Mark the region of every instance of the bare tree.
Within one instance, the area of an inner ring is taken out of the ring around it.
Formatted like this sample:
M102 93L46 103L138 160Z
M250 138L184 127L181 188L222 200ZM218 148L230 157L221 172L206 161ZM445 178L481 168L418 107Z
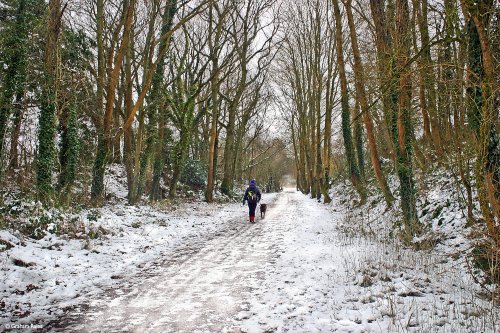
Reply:
M364 122L369 144L371 160L375 175L377 179L380 188L388 205L392 205L394 199L388 185L380 166L380 161L375 137L373 121L368 106L368 101L366 95L365 88L364 71L357 40L356 31L352 13L351 0L345 0L344 3L346 10L351 40L351 46L353 51L356 93L357 98L361 107L361 111Z

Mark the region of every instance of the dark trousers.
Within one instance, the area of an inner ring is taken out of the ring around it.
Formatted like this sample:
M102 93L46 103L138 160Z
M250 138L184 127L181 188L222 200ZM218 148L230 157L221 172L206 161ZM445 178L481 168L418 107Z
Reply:
M257 205L257 203L248 203L249 209L249 216L255 216L256 209Z

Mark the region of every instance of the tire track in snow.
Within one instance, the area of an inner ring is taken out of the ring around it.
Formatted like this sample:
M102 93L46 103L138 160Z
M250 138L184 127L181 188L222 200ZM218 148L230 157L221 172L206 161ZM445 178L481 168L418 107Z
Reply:
M234 326L234 316L247 306L253 290L257 288L266 275L267 271L272 270L285 230L291 226L286 220L292 217L296 209L289 206L289 194L281 193L274 203L270 203L266 218L254 224L244 223L240 220L229 221L228 226L214 235L198 235L188 238L187 243L170 252L164 254L170 258L156 262L135 277L123 279L121 287L106 291L99 300L94 300L73 309L66 316L48 325L45 330L62 330L66 332L116 332L120 331L141 332L172 332L219 331L223 328Z

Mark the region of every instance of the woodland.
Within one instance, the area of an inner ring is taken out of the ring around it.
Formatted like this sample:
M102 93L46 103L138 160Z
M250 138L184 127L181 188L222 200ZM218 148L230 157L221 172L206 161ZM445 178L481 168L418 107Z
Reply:
M393 226L405 246L415 246L414 238L426 232L426 225L419 220L418 208L421 190L418 182L440 169L454 182L469 225L475 226L473 260L484 272L484 282L498 284L500 277L500 159L499 110L500 4L491 0L71 0L1 0L0 5L0 215L0 229L17 229L7 207L14 201L33 200L48 208L105 207L115 200L106 185L112 170L121 169L127 185L127 205L137 205L179 200L195 190L208 204L222 200L238 200L249 179L255 178L265 192L276 192L286 185L282 177L292 175L296 189L327 205L332 200L331 185L342 180L348 181L359 206L378 195L388 207L400 212Z

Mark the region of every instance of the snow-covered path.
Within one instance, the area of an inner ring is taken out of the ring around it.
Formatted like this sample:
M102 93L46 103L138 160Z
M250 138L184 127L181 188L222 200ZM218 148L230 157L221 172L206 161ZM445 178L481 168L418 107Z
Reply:
M65 315L45 326L44 331L85 332L375 332L480 332L485 327L495 330L496 315L492 311L488 317L482 311L488 311L488 303L478 300L468 278L457 264L441 257L392 247L355 235L346 235L339 226L346 225L345 213L338 202L330 206L325 206L297 192L290 190L277 195L274 202L270 203L266 218L251 224L235 215L214 233L194 234L177 247L164 250L163 259L152 263L138 274L122 277L117 288L110 288L98 297L75 307Z
M307 288L317 286L324 277L318 274L318 281L303 281L297 274L304 270L322 270L326 267L316 267L317 257L330 255L328 247L322 246L321 232L309 229L315 225L332 225L327 210L311 209L307 206L316 203L293 191L283 192L269 207L266 218L254 224L236 219L231 227L225 229L208 239L198 236L165 256L165 260L157 263L129 281L124 281L122 288L108 291L101 299L89 302L52 324L68 330L99 331L168 331L175 332L216 331L243 326L258 329L271 324L253 315L260 310L251 308L250 304L268 297L280 301L283 291L262 289L277 273L289 284L299 283L305 288L301 293L304 298L314 299L322 295ZM289 257L301 266L296 273L292 270L277 272L276 264L280 257ZM297 237L302 238L299 244L311 244L311 249L293 247Z

